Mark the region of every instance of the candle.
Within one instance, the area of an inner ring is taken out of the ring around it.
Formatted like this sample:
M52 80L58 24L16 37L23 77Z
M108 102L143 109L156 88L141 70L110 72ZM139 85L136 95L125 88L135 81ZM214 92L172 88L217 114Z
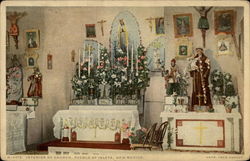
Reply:
M132 46L131 51L132 49L131 58L131 74L133 71L133 43Z
M89 56L88 65L88 76L90 76L90 45L88 45L88 52Z
M128 46L129 44L127 42L127 68L129 65L129 55Z
M80 78L80 48L79 51L79 56L78 69L78 74Z
M100 59L99 46L99 42L98 45L98 49L97 47L98 52L97 50L98 58L98 66L100 66Z
M137 57L136 57L136 75L138 74L138 50L137 50ZM138 49L138 48L137 48Z
M84 44L83 55L82 59L83 61L83 65L85 62L85 46Z

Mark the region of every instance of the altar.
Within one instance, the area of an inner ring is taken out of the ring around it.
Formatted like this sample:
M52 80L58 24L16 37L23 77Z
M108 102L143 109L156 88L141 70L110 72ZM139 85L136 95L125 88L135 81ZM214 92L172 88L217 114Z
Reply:
M140 128L138 111L137 110L137 105L70 105L68 110L63 110L59 111L55 114L53 118L54 128L54 136L59 139L60 139L62 135L62 131L63 127L68 127L77 133L77 141L114 141L115 137L115 133L117 132L121 133L121 138L126 137L124 131L128 132L127 130L131 128L135 127L136 130ZM125 126L128 129L124 129Z
M180 150L186 150L209 151L237 152L240 152L240 130L239 121L241 118L240 112L230 113L210 113L204 112L200 113L196 112L180 113L174 113L162 112L160 116L161 116L163 122L168 120L170 124L170 128L173 128L172 132L172 138L171 149ZM164 147L167 148L167 136L164 139Z

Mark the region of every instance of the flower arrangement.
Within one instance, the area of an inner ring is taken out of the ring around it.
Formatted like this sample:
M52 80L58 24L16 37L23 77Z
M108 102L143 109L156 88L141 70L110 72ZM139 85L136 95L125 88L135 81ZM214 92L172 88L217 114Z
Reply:
M212 92L214 96L222 96L224 93L224 86L223 73L220 71L216 69L211 73L211 75L210 79L212 88Z
M225 73L224 76L224 81L225 93L224 91L225 94L224 95L228 97L229 96L235 96L236 94L232 81L232 77L230 73Z
M136 128L131 128L131 131L129 135L129 138L132 144L142 144L146 136L146 134L148 130L146 128L142 128L137 130L134 129Z

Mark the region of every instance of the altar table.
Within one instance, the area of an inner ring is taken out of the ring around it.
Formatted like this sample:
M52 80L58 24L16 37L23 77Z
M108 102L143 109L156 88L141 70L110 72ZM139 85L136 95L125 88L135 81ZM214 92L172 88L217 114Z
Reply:
M128 124L130 128L135 127L135 129L140 129L139 117L136 105L118 105L120 106L114 105L101 105L103 106L97 105L70 105L68 110L63 110L59 111L55 114L53 118L54 128L54 136L60 140L62 133L62 128L67 125L77 132L77 140L86 141L114 141L114 137L116 132L121 132L123 137L125 133L121 128L124 124Z
M174 129L172 130L173 134L172 137L173 141L171 147L172 149L183 150L213 151L236 152L240 152L240 130L239 121L241 117L240 113L236 112L237 113L212 113L204 112L196 113L198 112L178 113L172 113L162 112L161 114L162 122L166 121L170 121L170 127ZM163 148L167 148L167 137L168 129L167 131L164 140Z

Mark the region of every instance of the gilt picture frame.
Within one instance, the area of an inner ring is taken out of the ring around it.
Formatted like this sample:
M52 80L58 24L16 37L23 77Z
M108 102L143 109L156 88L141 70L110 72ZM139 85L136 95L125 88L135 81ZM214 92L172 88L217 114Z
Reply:
M215 11L214 14L214 19L215 23L214 21L215 34L223 33L228 34L234 34L235 30L235 22L236 14L234 10L225 10L221 11Z
M176 42L176 59L185 59L191 56L192 54L192 47L193 49L192 41L187 38L179 38Z
M38 55L39 54L33 51L26 51L25 55L26 63L26 68L28 69L32 69L38 66L37 63Z
M27 49L39 49L40 45L40 33L38 29L28 29L30 30L25 30L24 35L25 42L26 48Z
M193 35L193 25L192 14L190 13L186 13L188 14L178 14L173 16L174 29L175 37L175 38L184 37L192 37Z

